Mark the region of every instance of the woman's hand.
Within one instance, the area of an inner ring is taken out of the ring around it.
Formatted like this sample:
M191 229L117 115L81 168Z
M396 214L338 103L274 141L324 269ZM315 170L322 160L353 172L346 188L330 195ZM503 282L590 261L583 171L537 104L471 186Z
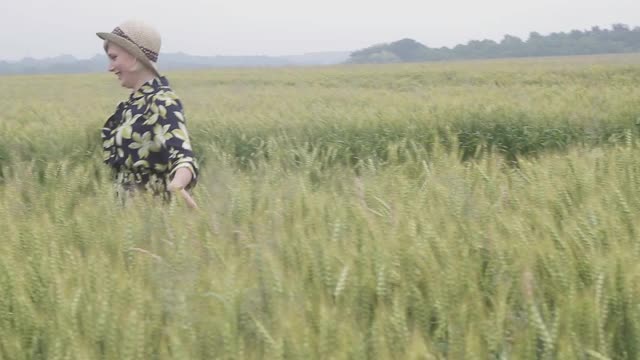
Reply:
M184 198L186 203L189 208L193 209L197 209L198 207L196 203L189 193L184 189L181 189L180 192L181 196Z
M184 167L178 169L175 174L171 182L167 186L167 191L174 193L179 193L184 199L187 204L187 206L193 209L197 209L198 208L196 203L189 193L184 188L192 181L193 175L189 169Z

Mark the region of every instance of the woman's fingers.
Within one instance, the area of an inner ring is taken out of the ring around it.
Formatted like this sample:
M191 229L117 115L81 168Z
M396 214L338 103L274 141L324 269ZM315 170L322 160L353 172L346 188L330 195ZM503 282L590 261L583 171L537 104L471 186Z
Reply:
M183 188L180 192L180 193L185 200L187 204L187 206L193 209L197 209L198 207L196 203L188 192L184 189Z

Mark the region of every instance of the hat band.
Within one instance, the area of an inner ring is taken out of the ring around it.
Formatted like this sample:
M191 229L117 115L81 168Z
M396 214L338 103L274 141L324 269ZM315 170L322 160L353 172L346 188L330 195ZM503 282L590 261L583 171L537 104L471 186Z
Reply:
M157 62L158 57L158 53L138 44L121 30L120 27L116 27L112 32L114 34L123 38L127 40L133 44L141 50L149 60L153 62Z

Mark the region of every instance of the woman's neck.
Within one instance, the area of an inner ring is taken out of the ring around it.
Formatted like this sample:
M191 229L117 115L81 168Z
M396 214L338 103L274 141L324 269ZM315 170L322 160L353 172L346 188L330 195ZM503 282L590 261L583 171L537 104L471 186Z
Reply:
M134 93L138 91L144 84L154 79L156 76L150 72L146 72L142 74L141 75L136 82L134 87L132 88L132 92Z

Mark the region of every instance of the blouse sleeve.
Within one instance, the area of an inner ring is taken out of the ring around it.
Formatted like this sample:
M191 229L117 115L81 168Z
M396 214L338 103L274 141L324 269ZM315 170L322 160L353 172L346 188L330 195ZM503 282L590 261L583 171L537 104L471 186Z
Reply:
M186 168L190 170L193 176L192 180L187 188L193 187L197 180L199 170L193 152L183 113L182 107L179 100L172 93L156 94L150 108L150 115L147 122L153 124L153 134L154 142L163 148L165 156L166 165L169 172L169 178L173 178L177 170L181 168Z

